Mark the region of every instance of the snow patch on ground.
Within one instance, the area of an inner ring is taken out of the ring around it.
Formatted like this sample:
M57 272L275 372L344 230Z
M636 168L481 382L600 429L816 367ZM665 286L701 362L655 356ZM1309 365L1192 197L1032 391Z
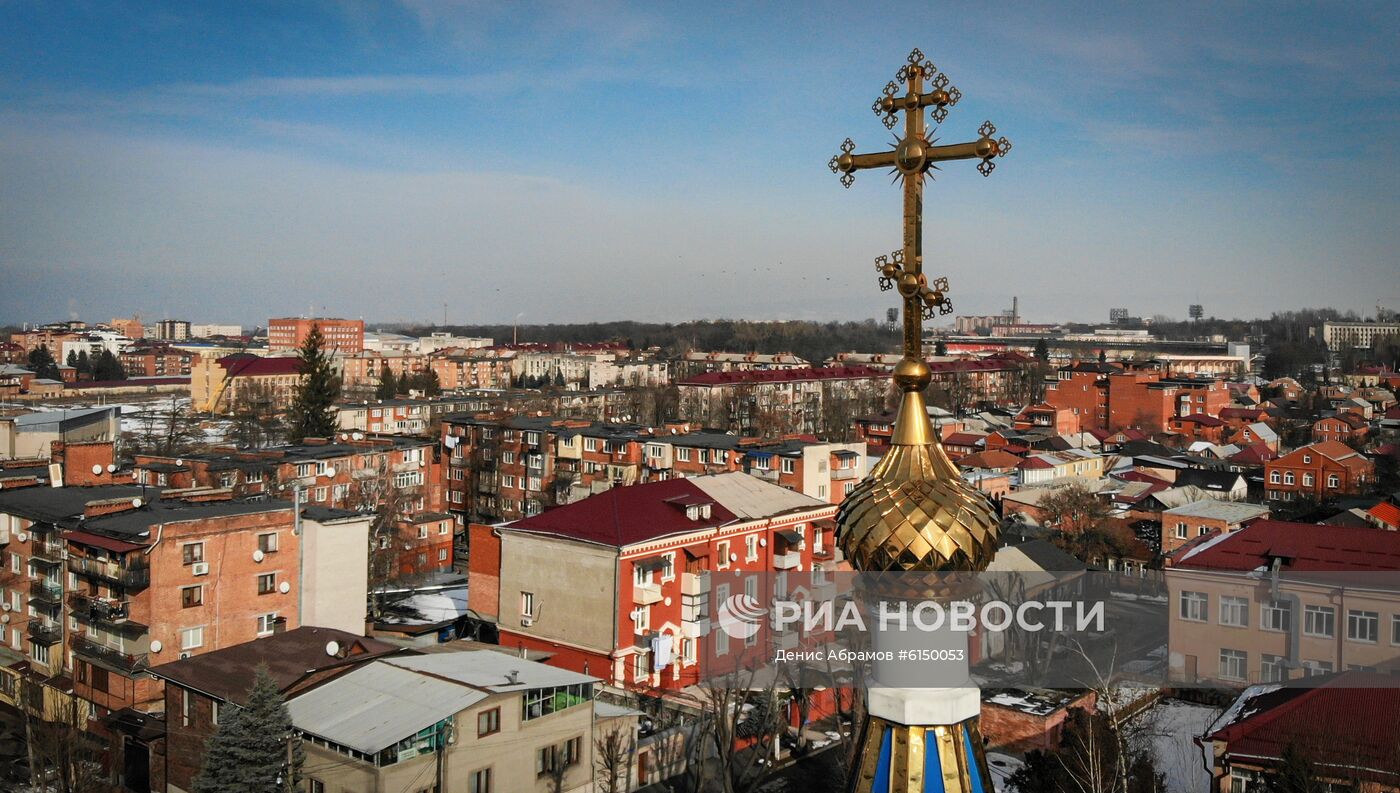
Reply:
M1165 699L1140 716L1141 736L1153 754L1158 770L1165 774L1167 793L1209 793L1210 777L1206 769L1206 749L1195 744L1192 739L1204 734L1219 714L1218 708L1169 699Z

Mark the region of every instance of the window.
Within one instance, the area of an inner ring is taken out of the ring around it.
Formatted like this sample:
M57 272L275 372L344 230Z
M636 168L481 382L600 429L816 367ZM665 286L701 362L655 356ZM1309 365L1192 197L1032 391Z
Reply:
M728 569L730 562L730 544L728 540L721 541L716 544L717 562L717 569Z
M190 693L188 689L181 689L181 717L183 726L188 726L190 723L190 717L192 709L192 703Z
M49 665L49 646L35 642L31 642L31 656L34 661L45 666Z
M536 773L537 777L542 777L554 771L557 766L559 759L557 746L551 745L537 749L536 768Z
M182 553L183 565L189 565L204 561L204 542L195 542L193 543L188 543L182 546Z
M274 633L274 628L277 616L275 612L257 617L257 636L264 636Z
M1266 683L1281 682L1285 679L1284 657L1267 654L1262 654L1261 659L1260 682Z
M1281 477L1279 471L1270 472L1270 482L1273 484L1279 484L1281 481Z
M507 465L515 464L515 452L508 450L502 450L500 463Z
M795 459L786 458L781 459L781 473L786 474L791 474L795 473L796 463Z
M1311 462L1311 456L1307 454L1306 453L1303 457L1303 463L1306 464L1310 464Z
M1332 474L1328 476L1327 483L1327 487L1331 489L1335 489L1339 487L1339 478L1337 474Z
M483 737L494 734L500 731L500 707L478 713L478 737Z
M584 450L588 452L596 452L598 449L598 442L596 438L590 438L584 438Z
M674 580L675 576L674 564L675 558L675 552L670 552L665 554L661 557L662 563L660 580L664 582Z
M438 549L438 561L446 561L448 553L447 549Z
M1219 667L1219 675L1222 679L1235 680L1245 680L1247 673L1247 653L1243 651L1222 648L1220 652Z
M1244 598L1228 596L1221 596L1220 601L1220 617L1219 621L1221 625L1237 627L1248 627L1248 601Z
M1392 617L1392 632L1391 643L1394 645L1400 646L1400 613Z
M181 599L182 607L187 608L201 606L203 602L202 599L202 585L195 585L197 586L181 587Z
M1295 477L1293 472L1286 472L1284 478L1284 485L1291 485L1295 484Z
M418 526L418 539L427 539L429 532L429 528L426 524Z
M751 534L745 537L746 553L746 561L751 562L758 560L758 544L759 536Z
M1291 608L1287 602L1261 603L1260 626L1263 630L1281 632L1289 629Z
M1310 605L1305 608L1304 623L1304 635L1323 638L1332 638L1335 634L1335 610L1328 606L1316 606Z
M440 536L449 534L451 527L449 522L444 521L442 524L440 524L438 533Z
M533 593L521 591L521 604L520 609L522 616L533 616L535 613L535 599Z
M1379 616L1377 612L1360 610L1348 610L1348 623L1347 638L1352 641L1368 643L1374 643L1378 642L1379 626Z
M649 619L650 611L649 607L643 606L638 606L633 613L634 619L635 632L639 634L649 630Z
M183 629L180 632L181 650L187 651L201 647L203 644L203 626Z
M276 588L276 573L268 573L257 575L257 590L259 595L264 595L274 593Z
M323 782L314 778L307 777L307 793L325 793L326 789Z
M1207 621L1208 596L1204 593L1183 591L1180 596L1179 615L1180 619L1190 621L1203 622Z
M258 549L265 554L270 553L275 553L278 549L278 535L275 532L271 533L258 534Z
M490 768L474 770L470 775L469 780L468 793L492 793L492 776Z
M566 766L571 766L577 764L581 758L581 736L567 740L563 746L563 761Z
M647 676L648 672L647 654L644 652L637 652L633 658L633 671L635 679L643 679Z
M1187 539L1187 524L1183 522L1177 522L1175 529L1175 535L1177 539Z
M1304 664L1308 677L1332 673L1333 669L1333 664L1329 661L1305 661Z

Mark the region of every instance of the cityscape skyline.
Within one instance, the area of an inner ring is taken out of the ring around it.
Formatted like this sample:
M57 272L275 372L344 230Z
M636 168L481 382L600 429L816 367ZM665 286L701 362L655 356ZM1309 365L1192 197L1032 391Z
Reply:
M796 18L782 9L712 13L613 6L604 14L582 6L487 8L471 3L402 3L261 9L150 5L134 15L116 8L9 4L2 9L0 111L0 260L10 287L0 298L0 315L18 322L121 313L208 315L212 284L228 321L299 312L311 301L333 316L438 319L447 301L449 322L567 322L629 317L647 321L716 317L817 319L881 316L890 303L868 289L872 258L897 246L896 196L872 173L842 192L824 164L847 133L860 145L882 145L889 135L848 96L875 96L891 74L879 21L911 13L903 4L851 19L832 6ZM1391 6L1271 15L1201 6L1191 12L1126 8L1086 14L1035 7L998 21L949 10L937 30L910 34L967 95L945 123L948 139L961 139L989 116L1017 143L1017 156L988 181L964 172L941 172L927 202L931 275L949 275L958 313L992 314L1019 293L1032 320L1100 318L1115 304L1142 315L1179 315L1193 302L1263 317L1275 305L1328 305L1369 314L1378 301L1393 309L1396 197L1393 110L1400 69L1388 43L1399 15ZM1108 275L1120 286L1112 297L1088 286Z

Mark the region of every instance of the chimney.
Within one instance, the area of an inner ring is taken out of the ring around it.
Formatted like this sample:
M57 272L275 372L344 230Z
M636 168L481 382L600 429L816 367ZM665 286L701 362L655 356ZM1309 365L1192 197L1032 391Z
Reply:
M302 444L308 446L320 446L329 444L329 439L322 437L306 437L302 439Z
M65 486L92 486L114 484L113 474L116 470L114 444L108 441L72 442L52 441L50 455L51 464L59 466L62 473L62 481Z
M91 518L131 511L139 508L146 503L142 498L113 498L95 500L86 502L84 506L84 518Z
M514 686L519 684L519 670L511 670L506 674L508 685ZM522 644L522 653L524 652L524 648Z

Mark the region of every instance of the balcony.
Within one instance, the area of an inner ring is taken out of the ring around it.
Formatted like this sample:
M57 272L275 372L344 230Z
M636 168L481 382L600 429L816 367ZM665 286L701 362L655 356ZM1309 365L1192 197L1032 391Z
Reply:
M798 551L789 551L781 554L775 554L773 558L773 568L779 570L795 570L801 565L801 553Z
M747 473L760 479L770 482L777 482L779 478L779 473L777 469L773 469L752 467L747 470Z
M638 584L634 583L633 594L633 601L635 605L646 606L662 601L662 596L661 587L659 583L654 583Z
M698 595L707 593L709 590L709 576L708 572L691 573L687 572L682 574L681 581L681 595Z
M43 542L33 542L31 554L34 561L53 565L62 565L66 548L66 543L60 540L46 538Z
M112 668L125 673L144 671L147 667L147 654L130 654L95 642L83 636L76 636L71 640L75 654L105 667Z
M145 562L129 562L125 564L113 561L104 561L83 557L70 557L68 561L68 570L77 575L94 578L119 585L127 589L137 590L146 588L150 582L150 571Z
M831 479L834 481L850 480L858 478L859 471L855 468L842 468L838 469L834 468L831 471Z
M130 619L130 603L78 593L73 593L67 598L72 616L100 627L106 630L131 635L143 633L148 630L148 626Z
M40 578L31 582L29 587L31 604L39 604L50 607L55 607L62 604L62 589L60 583Z
M39 644L50 645L59 643L62 639L62 628L60 623L37 617L31 617L28 626L28 633L32 641Z
M686 638L698 638L706 636L711 632L711 625L708 619L692 621L682 621L680 625L681 635Z

